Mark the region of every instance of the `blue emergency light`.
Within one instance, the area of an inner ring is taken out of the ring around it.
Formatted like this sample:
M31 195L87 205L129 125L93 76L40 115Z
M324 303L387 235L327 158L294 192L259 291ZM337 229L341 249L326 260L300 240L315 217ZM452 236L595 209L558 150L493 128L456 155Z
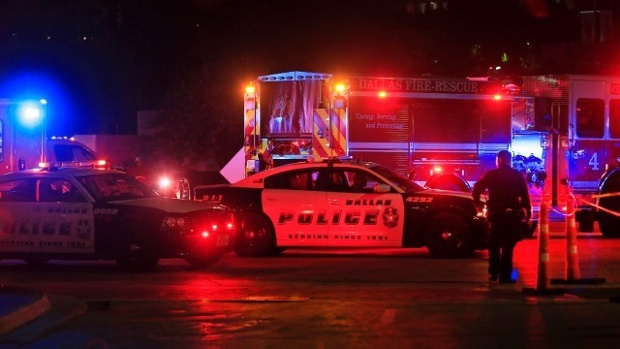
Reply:
M23 127L30 128L34 128L42 124L44 117L44 111L43 109L46 102L45 100L36 101L27 101L20 103L16 110L16 114L18 121Z

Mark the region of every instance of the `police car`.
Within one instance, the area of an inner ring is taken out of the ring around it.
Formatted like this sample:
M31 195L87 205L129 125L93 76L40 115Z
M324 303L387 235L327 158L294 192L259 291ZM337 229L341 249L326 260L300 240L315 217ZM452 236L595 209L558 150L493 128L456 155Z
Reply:
M388 168L375 163L351 161L330 160L324 162L288 164L255 174L231 185L196 186L194 190L194 199L228 206L240 210L243 228L241 234L234 247L235 252L242 256L263 256L273 254L288 248L317 247L425 247L436 257L462 257L487 247L487 222L476 208L470 193L425 188L405 178Z
M236 213L222 206L193 201L162 198L132 176L120 171L97 168L89 163L87 168L78 163L66 164L54 164L50 167L16 172L0 176L0 259L22 259L33 264L41 264L53 259L114 259L124 269L135 271L145 271L155 268L160 258L183 258L194 266L205 267L217 262L223 254L229 252L240 225Z

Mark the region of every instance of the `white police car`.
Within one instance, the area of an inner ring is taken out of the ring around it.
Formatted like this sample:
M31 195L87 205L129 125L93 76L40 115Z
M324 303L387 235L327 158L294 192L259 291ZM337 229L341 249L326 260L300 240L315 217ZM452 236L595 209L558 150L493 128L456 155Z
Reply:
M39 264L54 259L115 259L120 266L128 270L141 271L153 269L161 258L184 258L193 266L206 267L216 262L230 250L241 223L234 212L222 206L193 201L162 198L133 177L121 171L81 167L75 162L69 168L61 166L15 172L0 176L0 259L22 259L33 264Z
M478 213L470 193L430 189L419 186L389 169L375 163L350 161L330 160L322 162L289 164L258 173L231 185L197 186L194 190L194 199L225 205L240 210L242 218L242 232L234 247L236 254L244 256L261 256L273 254L286 248L315 247L421 247L426 246L433 255L443 257L461 257L486 248L488 228L486 220Z

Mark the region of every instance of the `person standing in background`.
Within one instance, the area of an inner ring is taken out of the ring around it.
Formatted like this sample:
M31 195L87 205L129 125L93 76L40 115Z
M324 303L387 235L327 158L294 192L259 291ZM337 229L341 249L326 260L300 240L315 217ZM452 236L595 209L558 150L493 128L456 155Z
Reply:
M511 167L512 156L508 150L502 150L498 152L496 160L497 168L485 173L481 179L474 184L472 196L478 208L481 204L481 195L488 189L487 216L490 223L489 248L489 265L488 272L490 281L498 281L502 283L513 283L517 281L512 279L513 259L513 252L517 243L521 238L522 220L527 219L528 223L531 218L531 202L527 183L521 173Z

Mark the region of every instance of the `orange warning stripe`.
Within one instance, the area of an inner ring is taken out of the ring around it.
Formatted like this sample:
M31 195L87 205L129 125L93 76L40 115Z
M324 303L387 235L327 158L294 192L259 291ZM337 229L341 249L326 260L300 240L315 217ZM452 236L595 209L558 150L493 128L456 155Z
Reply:
M346 150L347 145L346 136L346 110L332 110L330 115L326 109L315 109L314 113L313 146L315 160L319 160L322 158L347 155Z

